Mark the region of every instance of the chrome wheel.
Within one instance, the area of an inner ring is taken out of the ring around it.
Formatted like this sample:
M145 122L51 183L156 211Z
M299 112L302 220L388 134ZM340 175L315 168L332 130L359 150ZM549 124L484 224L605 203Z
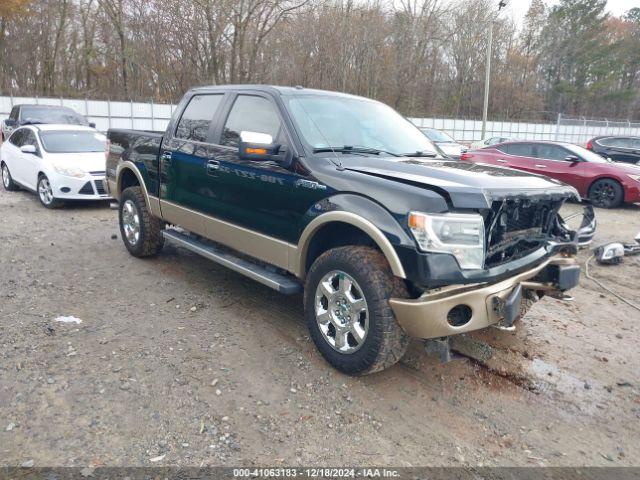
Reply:
M351 354L360 349L364 343L369 329L369 313L367 303L362 290L356 281L346 273L339 271L331 271L322 278L317 287L315 297L315 316L320 330L327 343L338 352L345 354Z
M53 195L52 188L49 181L46 177L42 177L39 182L38 187L38 192L40 199L44 205L50 205L53 200Z
M2 165L2 176L3 184L6 189L9 189L11 180L10 181L10 176L9 171L6 165Z
M122 209L122 224L125 236L130 245L136 245L140 238L140 219L138 211L133 201L129 200L126 200Z

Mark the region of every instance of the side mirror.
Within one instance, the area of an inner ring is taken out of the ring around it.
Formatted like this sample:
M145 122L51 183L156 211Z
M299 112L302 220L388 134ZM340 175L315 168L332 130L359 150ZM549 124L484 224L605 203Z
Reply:
M96 128L96 123L92 122L90 122L89 125L89 127L94 128Z
M271 135L256 132L242 131L240 134L239 153L239 157L244 160L262 161L273 160L275 155L277 155L280 149L280 144L273 144L273 139Z
M9 118L4 121L6 127L10 127L12 128L16 127L17 123L18 122L14 119L11 119Z
M569 156L565 157L565 161L573 163L582 162L582 159L576 155L567 155Z
M37 150L35 146L33 145L23 145L20 149L21 152L27 154L37 154Z

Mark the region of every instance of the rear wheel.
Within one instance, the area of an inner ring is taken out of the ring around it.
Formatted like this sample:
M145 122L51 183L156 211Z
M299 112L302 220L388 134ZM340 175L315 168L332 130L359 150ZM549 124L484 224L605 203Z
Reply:
M138 257L147 257L156 255L162 249L164 242L164 238L162 234L164 223L159 219L151 214L147 206L144 195L140 187L129 187L123 191L120 201L119 208L119 220L121 235L125 246L131 255Z
M308 274L305 291L305 316L311 336L317 348L328 362L337 369L351 375L368 374L387 368L400 360L406 351L409 339L397 322L389 303L389 299L409 296L402 280L394 277L384 255L373 248L361 246L338 247L326 252L314 262Z
M20 188L14 183L8 168L6 164L2 161L1 168L2 182L5 190L10 191L16 191Z
M612 179L601 179L593 183L589 190L588 197L592 204L598 207L605 208L615 208L621 205L624 199L624 191L622 185L618 182Z
M53 209L62 206L62 202L56 199L53 194L53 188L49 180L45 175L41 175L38 179L37 187L37 191L39 199L42 205L46 208Z

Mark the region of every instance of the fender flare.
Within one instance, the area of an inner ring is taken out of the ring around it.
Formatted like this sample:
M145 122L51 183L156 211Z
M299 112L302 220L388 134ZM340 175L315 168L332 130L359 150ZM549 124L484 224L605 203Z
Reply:
M349 224L361 230L371 238L381 250L388 262L394 275L400 278L406 279L405 270L395 249L389 240L377 226L370 221L363 217L354 213L346 211L331 211L320 215L315 218L306 226L301 235L298 243L296 265L292 266L299 278L304 279L306 274L305 267L306 259L309 245L316 232L322 227L328 224L337 222Z
M117 196L118 200L120 197L122 182L122 178L125 171L129 170L136 176L137 180L143 191L144 197L148 208L149 206L149 196L142 175L136 165L132 162L127 160L128 161L122 161L117 167L116 171L115 192L112 192L112 195Z

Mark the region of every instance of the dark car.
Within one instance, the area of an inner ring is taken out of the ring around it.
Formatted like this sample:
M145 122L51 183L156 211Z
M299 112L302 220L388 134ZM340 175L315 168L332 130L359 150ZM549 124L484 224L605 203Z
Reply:
M596 206L607 208L619 207L623 202L631 203L640 202L640 166L617 162L611 162L589 150L569 143L542 141L530 141L528 142L512 142L500 144L492 147L470 151L462 155L462 160L478 163L498 165L513 168L543 175L559 180L576 188L582 198L588 199Z
M335 367L349 374L371 373L397 363L407 347L409 336L432 339L488 327L514 329L513 324L533 302L545 293L558 296L578 283L580 268L574 259L581 236L593 234L592 211L587 212L584 232L572 232L558 214L558 208L578 194L573 188L556 181L518 171L454 161L439 156L428 139L414 125L385 104L364 98L332 92L294 88L244 85L196 88L186 93L164 133L109 129L110 146L106 166L109 190L119 202L119 224L124 245L134 257L158 255L166 239L285 294L304 293L305 317L312 338L322 355Z
M12 131L21 126L29 124L66 124L88 126L95 127L95 124L91 123L83 116L79 114L70 108L61 106L35 105L16 105L12 108L9 118L4 120L0 126L0 134L3 141L8 138Z
M623 162L636 164L640 163L640 137L622 136L600 136L592 139L587 142L586 148L596 153L601 156L617 162Z

